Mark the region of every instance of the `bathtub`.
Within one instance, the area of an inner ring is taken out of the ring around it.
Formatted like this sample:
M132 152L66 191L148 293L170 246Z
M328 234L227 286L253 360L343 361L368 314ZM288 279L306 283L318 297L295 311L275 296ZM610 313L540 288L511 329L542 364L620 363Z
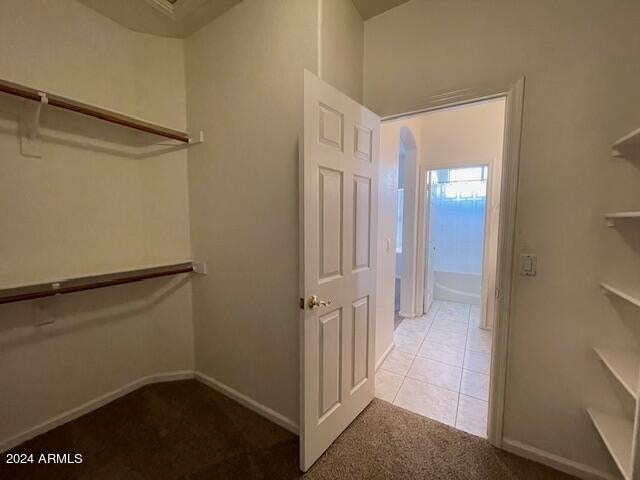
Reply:
M480 305L481 295L481 284L482 278L481 274L459 272L439 271L434 271L434 299L437 300L451 301L476 305Z

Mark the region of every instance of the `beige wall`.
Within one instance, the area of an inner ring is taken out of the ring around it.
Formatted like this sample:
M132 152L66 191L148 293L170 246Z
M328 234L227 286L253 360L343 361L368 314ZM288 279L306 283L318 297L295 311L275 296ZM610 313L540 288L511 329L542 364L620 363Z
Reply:
M364 22L351 0L318 0L321 4L321 35L319 46L321 61L320 75L323 80L337 88L358 102L362 102L363 59L364 37Z
M503 140L505 99L499 99L480 103L438 111L420 116L420 134L421 138L420 163L430 169L449 168L458 166L488 164L495 160L501 161Z
M302 118L303 69L317 73L320 63L323 79L356 98L361 98L363 22L349 0L321 0L245 0L186 40L187 89L189 126L205 129L208 142L189 152L189 176L191 223L194 256L211 264L210 274L194 283L194 312L197 370L285 417L290 425L298 423L299 393L298 296L299 292L298 141Z
M612 472L616 471L583 408L591 404L613 412L620 409L611 380L591 352L592 345L623 346L637 343L629 331L631 327L598 291L597 283L602 277L619 278L637 293L638 249L617 232L606 229L600 214L608 209L637 208L640 171L628 161L610 159L610 143L639 125L640 38L637 34L640 6L635 0L620 0L615 4L594 0L541 1L537 2L414 0L365 22L365 104L380 115L416 110L429 95L501 79L526 75L526 85L517 216L516 253L533 252L538 254L538 276L530 278L514 276L506 400L505 437L596 468Z
M194 256L210 263L210 275L193 284L197 369L207 375L287 417L297 424L299 395L298 309L298 134L302 119L303 68L314 71L317 64L317 5L315 0L245 0L186 40L187 89L189 125L197 125L207 131L207 143L189 151L191 222Z
M50 108L43 109L42 159L20 155L16 116L27 111L28 105L3 95L0 99L0 191L0 284L6 286L190 259L186 151L138 159L134 154L149 151L145 144L163 140ZM70 409L145 376L170 371L193 368L190 284L175 279L154 281L22 303L0 306L0 448L9 438ZM0 77L178 127L187 125L182 42L132 33L75 1L5 0L0 7ZM44 326L35 325L52 321L56 323Z

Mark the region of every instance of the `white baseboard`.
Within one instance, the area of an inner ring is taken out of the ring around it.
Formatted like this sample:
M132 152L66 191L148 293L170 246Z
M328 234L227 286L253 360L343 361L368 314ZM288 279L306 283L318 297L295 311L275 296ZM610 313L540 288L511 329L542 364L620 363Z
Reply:
M604 472L589 466L551 453L523 443L510 439L504 438L502 442L502 448L506 451L514 454L545 465L565 473L575 476L584 480L616 480L620 477L610 473Z
M147 376L104 394L81 405L48 419L41 423L8 438L0 440L0 453L9 450L33 438L101 407L144 386L156 383L195 378L210 387L270 420L297 435L299 430L297 422L287 417L222 383L200 372L185 370Z
M15 447L28 440L88 413L101 407L123 396L149 384L194 378L194 373L190 370L185 370L151 375L141 378L126 385L106 393L87 402L48 419L38 425L29 428L9 438L0 440L0 453Z
M381 356L377 361L375 365L375 371L377 371L390 353L394 348L394 342L392 341L391 343L385 350Z
M198 380L257 413L280 426L293 433L298 435L299 431L298 422L291 419L260 403L246 395L207 375L201 372L196 371L194 377Z

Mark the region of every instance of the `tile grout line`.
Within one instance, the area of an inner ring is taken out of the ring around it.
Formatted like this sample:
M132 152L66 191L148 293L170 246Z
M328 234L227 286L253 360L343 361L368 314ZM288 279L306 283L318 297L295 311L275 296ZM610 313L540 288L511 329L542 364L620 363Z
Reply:
M412 378L407 376L415 361L417 354L425 340L428 333L433 325L433 320L429 326L417 350L413 355L410 366L405 374L401 383L391 403L395 405L395 401L407 378ZM434 318L441 306L439 305L436 312L434 314ZM427 316L429 313L427 311Z
M461 374L458 391L458 398L456 407L456 411L454 423L454 428L457 428L457 424L458 416L460 405L460 399L462 394L461 390L462 380L464 373L464 367L466 360L467 344L468 346L470 323L470 311L471 309L469 304L468 308L467 319L467 331L465 340L465 344L463 362L463 366L461 372Z
M416 351L411 353L406 351L397 350L400 352L411 357L411 361L405 374L401 374L382 368L386 372L397 375L403 378L390 403L395 405L400 392L405 384L407 379L426 385L444 390L456 394L456 408L452 427L464 431L456 426L459 415L460 401L463 395L480 402L487 403L487 401L473 395L469 395L461 393L462 377L465 370L470 373L482 375L487 375L481 372L465 368L466 353L470 352L469 347L470 335L472 327L471 320L471 310L472 305L466 303L467 309L467 325L464 348L462 349L463 357L462 367L455 365L450 365L443 361L419 355L421 349L426 341L428 334L434 329L434 325L443 305L442 301L433 312L426 313L431 316L431 322L424 333ZM409 376L409 372L414 365L417 357L435 362L436 363L461 370L461 374L458 391L452 390L447 387ZM447 423L442 420L421 414L420 415L440 422L445 424ZM451 348L449 344L435 342L437 344ZM486 436L479 435L485 439Z
M402 381L397 390L391 402L394 405L396 405L395 402L398 395L407 377L405 376L404 375Z

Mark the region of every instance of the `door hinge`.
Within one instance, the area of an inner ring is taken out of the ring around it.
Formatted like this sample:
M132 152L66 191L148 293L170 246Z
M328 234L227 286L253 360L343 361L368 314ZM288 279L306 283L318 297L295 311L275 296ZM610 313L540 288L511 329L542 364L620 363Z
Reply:
M495 290L495 297L497 300L500 296L500 290L501 289L497 288Z

